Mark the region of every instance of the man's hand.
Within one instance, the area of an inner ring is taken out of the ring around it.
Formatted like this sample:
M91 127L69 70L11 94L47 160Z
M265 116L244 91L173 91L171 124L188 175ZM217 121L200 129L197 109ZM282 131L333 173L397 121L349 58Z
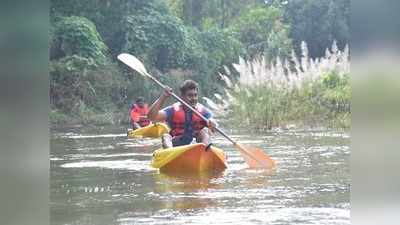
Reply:
M212 133L213 133L217 130L215 129L218 125L215 120L211 119L209 119L208 122L207 126Z
M137 122L133 122L132 127L133 127L133 131L134 130L141 128L141 127Z
M166 100L172 93L172 88L165 86L165 90L164 91L156 101L151 105L147 114L148 119L154 121L152 122L163 121L166 119L166 113L161 110L160 110Z
M162 95L163 98L165 99L169 97L172 93L172 88L168 87L170 86L165 86L165 89L163 94Z

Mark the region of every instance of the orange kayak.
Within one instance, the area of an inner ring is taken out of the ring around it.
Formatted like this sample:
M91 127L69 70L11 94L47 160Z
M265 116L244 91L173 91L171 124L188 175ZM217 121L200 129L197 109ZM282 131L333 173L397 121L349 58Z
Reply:
M157 150L153 153L153 157L151 165L155 168L159 168L161 172L186 173L196 173L208 171L221 171L227 168L225 153L220 149L213 146L206 151L204 143L193 144L165 149L161 149Z

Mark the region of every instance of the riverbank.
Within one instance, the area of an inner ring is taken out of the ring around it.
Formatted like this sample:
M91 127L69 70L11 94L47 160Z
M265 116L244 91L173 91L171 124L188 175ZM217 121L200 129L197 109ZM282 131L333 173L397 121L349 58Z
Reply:
M249 119L241 122L235 116L235 118L217 115L216 118L221 127L227 128L244 129L250 129L256 132L288 130L325 130L329 129L347 131L350 129L351 121L351 113L334 115L330 119L314 118L310 118L302 120L293 120L271 126L263 122L252 123ZM83 117L69 116L56 111L51 111L49 114L50 128L67 127L104 126L114 125L124 127L130 127L129 119L127 114L121 112L107 113L94 113Z
M129 125L129 115L125 112L97 112L89 111L91 112L82 113L79 115L74 116L68 115L59 111L55 110L51 110L49 113L49 119L51 127L79 126L92 125L94 126L99 125Z

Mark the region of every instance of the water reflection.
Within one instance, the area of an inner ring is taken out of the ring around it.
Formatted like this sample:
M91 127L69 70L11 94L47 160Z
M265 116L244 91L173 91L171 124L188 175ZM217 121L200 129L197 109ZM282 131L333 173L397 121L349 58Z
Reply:
M220 171L218 172L204 172L195 174L191 173L190 174L174 173L154 173L154 178L156 186L154 191L159 194L161 199L168 199L162 202L162 208L178 210L201 209L209 207L214 207L218 204L214 199L207 196L204 192L213 191L223 188L223 184L216 181L223 176L224 172Z
M237 171L234 171L234 173L232 176L236 177L240 182L240 187L246 189L250 189L267 188L270 184L269 182L271 178L276 172L276 170L268 170L254 169L244 168L246 169L241 169Z
M216 188L221 185L214 182L219 178L223 177L224 171L218 171L216 172L189 173L166 173L162 172L154 173L154 178L156 182L159 186L156 187L162 187L162 190L166 190L170 191L181 192L196 191L201 189L206 190L209 188Z

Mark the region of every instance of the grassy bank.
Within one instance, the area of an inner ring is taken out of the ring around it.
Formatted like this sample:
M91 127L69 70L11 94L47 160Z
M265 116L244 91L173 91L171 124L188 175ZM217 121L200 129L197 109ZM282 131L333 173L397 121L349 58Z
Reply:
M51 126L54 127L60 126L79 125L129 125L128 113L124 112L96 112L91 110L85 111L79 114L75 115L68 115L56 110L52 110L49 114L49 118Z
M299 59L293 53L291 59L283 62L277 58L273 64L267 65L267 61L264 57L251 61L240 60L239 64L233 64L239 75L235 78L230 71L220 77L226 82L225 97L215 96L220 101L213 105L216 111L225 113L236 127L252 127L260 129L270 129L274 127L288 128L295 127L306 127L349 128L351 123L350 118L351 114L350 107L351 90L350 81L348 49L339 52L335 44L327 52L325 57L314 60L308 57L307 47L304 42L302 55Z

